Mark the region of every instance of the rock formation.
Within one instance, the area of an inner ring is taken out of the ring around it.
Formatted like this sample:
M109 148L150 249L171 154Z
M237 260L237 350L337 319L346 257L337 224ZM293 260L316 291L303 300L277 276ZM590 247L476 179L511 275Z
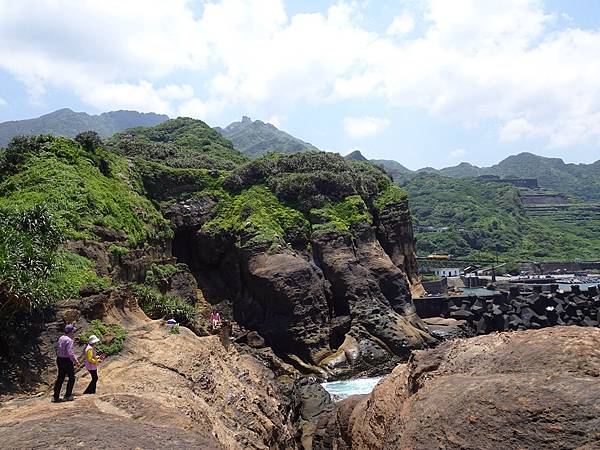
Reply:
M600 329L570 326L498 334L448 341L433 350L416 352L407 365L400 365L368 395L351 397L337 404L334 410L320 419L313 443L314 449L394 449L403 448L426 449L433 448L456 449L516 449L567 448L592 449L600 446L600 344Z
M62 315L69 310L78 314L73 317L80 323L100 316L105 322L122 324L128 331L124 349L117 355L110 357L100 366L98 392L96 396L80 396L90 377L83 369L79 372L75 392L77 401L50 405L49 395L11 400L3 403L0 421L0 440L5 448L63 447L112 448L172 448L241 449L295 448L292 407L291 390L274 380L274 374L254 358L231 347L225 349L217 336L199 337L183 327L178 335L170 334L162 321L149 320L132 299L121 295L112 295L110 299L91 299L83 304L64 305L59 310ZM59 334L57 329L48 326L45 331L55 337ZM50 370L47 374L48 383L56 375Z

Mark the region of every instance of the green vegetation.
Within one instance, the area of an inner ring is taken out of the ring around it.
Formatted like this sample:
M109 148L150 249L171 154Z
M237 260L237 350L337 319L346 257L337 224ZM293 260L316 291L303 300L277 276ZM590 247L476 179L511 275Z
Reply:
M0 164L0 172L3 176L0 186L0 208L27 210L43 204L54 217L57 227L64 231L66 238L77 238L96 239L94 227L98 226L124 232L130 242L136 244L152 238L168 236L170 231L167 223L150 201L132 189L132 176L126 159L115 154L98 148L91 152L84 150L78 142L69 139L45 136L12 140ZM103 173L101 168L110 174Z
M380 214L387 208L392 205L404 205L408 202L408 197L407 192L394 184L391 184L377 196L374 203L375 207Z
M150 198L157 200L165 200L177 197L178 199L183 194L205 190L218 189L221 185L225 176L225 172L213 169L174 168L166 165L154 162L149 162L139 157L135 159L135 168L141 179L145 191Z
M5 319L22 312L27 313L45 308L57 300L78 296L81 286L88 284L104 287L110 282L96 275L92 261L61 249L62 243L69 239L100 239L96 232L101 227L121 232L131 245L137 245L149 239L170 235L171 231L165 220L148 199L141 196L132 187L132 178L126 158L93 146L100 142L92 133L77 137L85 147L75 140L45 136L15 138L1 155L0 164L0 315Z
M316 223L314 227L314 231L325 231L331 229L342 231L350 231L355 224L362 223L372 223L372 217L363 199L359 195L347 196L344 200L334 204L327 203L323 208L310 210L313 223Z
M306 242L310 235L310 227L308 222L300 212L281 204L270 190L263 186L254 186L228 198L223 199L219 204L216 217L205 224L203 228L216 234L222 232L235 233L244 237L249 244L282 240L286 242Z
M180 335L180 325L178 324L174 324L170 329L170 334Z
M403 187L408 191L413 221L417 231L416 237L418 254L447 253L460 257L492 259L497 252L502 259L523 260L572 260L579 259L596 260L600 251L600 220L576 214L560 213L537 217L529 215L521 201L521 192L513 186L467 179L455 179L423 173L404 177ZM433 227L439 231L425 232L425 227Z
M224 138L216 131L201 121L188 118L171 119L151 128L136 128L130 129L116 135L109 141L109 145L123 154L132 157L140 157L146 160L156 162L177 168L232 169L248 159L234 149L232 143Z
M85 345L87 344L90 336L93 335L97 336L101 341L96 346L97 353L108 355L112 355L117 353L123 349L124 343L127 333L125 329L120 324L106 324L98 320L93 320L88 328L79 335L79 340L80 344Z
M149 285L160 285L165 283L174 275L181 272L186 270L186 266L183 264L179 264L175 265L171 264L152 264L150 268L146 273L145 278L145 283Z
M194 305L189 304L184 300L180 298L166 294L162 294L157 289L142 285L135 285L133 291L138 301L139 305L146 315L152 319L156 319L171 318L184 325L188 326L197 324L199 320L197 311Z

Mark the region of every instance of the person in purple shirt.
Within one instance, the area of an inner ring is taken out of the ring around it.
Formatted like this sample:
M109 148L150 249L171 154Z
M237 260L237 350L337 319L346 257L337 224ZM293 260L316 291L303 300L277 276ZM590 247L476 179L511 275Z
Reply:
M72 393L75 382L75 367L79 367L79 362L75 354L73 348L74 344L73 339L76 329L74 325L68 324L65 328L65 333L59 338L56 349L57 357L58 375L54 387L54 393L52 402L60 402L60 394L65 377L68 376L68 379L64 401L71 401L74 399Z

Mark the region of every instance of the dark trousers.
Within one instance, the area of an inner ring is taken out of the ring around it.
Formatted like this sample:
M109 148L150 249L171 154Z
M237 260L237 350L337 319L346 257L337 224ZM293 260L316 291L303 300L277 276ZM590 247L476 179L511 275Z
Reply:
M58 375L54 387L54 398L57 399L60 397L60 394L65 377L68 376L68 380L66 390L65 397L71 396L75 382L75 376L74 367L73 363L70 358L57 357Z
M96 392L96 386L98 378L97 371L98 370L89 370L92 379L84 392L84 394L95 394Z

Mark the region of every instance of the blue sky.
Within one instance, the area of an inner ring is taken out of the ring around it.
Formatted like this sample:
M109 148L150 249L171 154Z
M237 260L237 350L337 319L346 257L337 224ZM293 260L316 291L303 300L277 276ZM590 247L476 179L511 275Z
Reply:
M527 151L572 162L595 162L600 155L600 2L583 0L400 0L393 1L239 0L45 0L0 0L0 121L34 117L64 107L93 114L121 108L197 117L214 126L223 126L245 115L271 123L323 149L345 153L357 148L370 158L394 159L413 169L425 166L442 167L465 161L488 166L511 154Z

